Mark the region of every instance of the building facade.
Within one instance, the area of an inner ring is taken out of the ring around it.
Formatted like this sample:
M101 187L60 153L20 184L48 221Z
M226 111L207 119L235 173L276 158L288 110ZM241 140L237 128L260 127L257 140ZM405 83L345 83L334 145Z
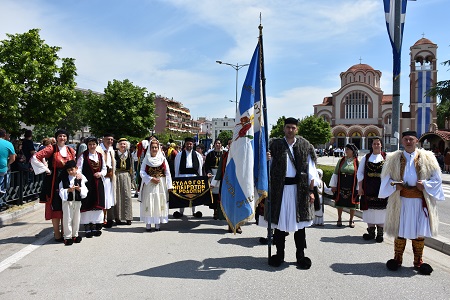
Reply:
M333 147L343 148L347 143L353 143L360 149L369 150L372 142L371 137L378 136L383 137L385 146L389 145L393 136L392 129L392 95L387 95L380 89L380 81L382 73L369 65L360 63L352 66L346 71L340 74L341 84L340 89L332 93L332 97L325 97L321 104L314 105L314 114L330 123L333 137L329 144ZM422 37L410 49L410 85L409 106L410 112L402 112L403 104L400 105L400 132L407 130L416 130L420 137L430 130L431 125L435 126L437 117L436 110L437 103L436 98L427 95L426 91L437 82L436 57L437 45ZM402 94L403 99L407 98Z
M233 131L235 126L235 119L233 118L229 118L226 116L223 118L212 118L212 140L215 140L219 135L222 131L227 131L225 130Z
M189 108L184 107L182 103L165 97L160 96L156 96L155 101L155 126L154 130L156 134L166 132L166 130L176 133L189 133L195 135L199 133L200 129L198 121L192 120Z

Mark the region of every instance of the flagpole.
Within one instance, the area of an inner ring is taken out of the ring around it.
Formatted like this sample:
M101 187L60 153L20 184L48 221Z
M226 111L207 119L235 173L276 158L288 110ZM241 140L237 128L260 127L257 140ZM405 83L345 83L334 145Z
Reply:
M396 61L395 53L394 51L393 66L394 64L393 85L393 90L392 113L392 133L396 139L396 143L393 150L399 150L400 114L400 71L397 75L395 69ZM402 0L395 0L394 23L394 45L401 62L401 48L402 40L401 33L402 35L401 24L401 12Z
M266 128L265 133L264 131L265 137L266 149L268 152L268 142L269 142L267 126L268 122L267 117L267 106L265 85L266 81L264 67L263 42L263 38L262 31L263 27L260 21L259 30L260 56L260 64L262 87L262 92L263 96L262 100L263 102L264 124ZM268 225L267 229L268 245L268 260L270 260L271 254L272 237L271 218L271 211L270 188L270 164L267 164L267 173L268 183L267 198L265 203L268 214Z

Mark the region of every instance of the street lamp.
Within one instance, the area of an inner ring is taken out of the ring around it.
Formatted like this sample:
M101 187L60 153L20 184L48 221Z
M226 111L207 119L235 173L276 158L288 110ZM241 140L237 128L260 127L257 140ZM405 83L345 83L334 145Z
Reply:
M236 65L228 63L223 62L219 60L217 60L216 63L221 64L227 65L232 67L232 68L236 70L236 90L235 101L230 100L230 102L235 102L236 108L236 113L238 110L238 71L242 68L246 66L249 66L249 64L238 65L240 64L238 62Z

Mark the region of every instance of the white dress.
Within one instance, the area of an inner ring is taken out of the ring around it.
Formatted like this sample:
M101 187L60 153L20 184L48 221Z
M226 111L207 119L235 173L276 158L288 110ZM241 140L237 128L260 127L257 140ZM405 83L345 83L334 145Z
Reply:
M169 208L169 198L168 189L172 189L172 181L168 162L162 154L158 153L158 158L151 157L149 153L148 153L143 160L140 171L140 175L142 179L142 183L141 190L139 194L140 208L140 221L145 222L145 224L159 224L168 222ZM162 164L165 164L165 169L164 171L165 177L160 177L160 181L156 184L151 182L152 178L146 171L146 166L157 167ZM155 162L157 160L160 162Z
M386 213L386 209L372 209L363 210L363 221L368 224L373 224L380 225L384 224L385 220ZM357 173L357 179L359 183L364 179L364 175L366 160L366 156L363 156L359 164L359 167ZM384 160L383 156L380 154L373 154L373 152L369 158L369 162L378 163Z

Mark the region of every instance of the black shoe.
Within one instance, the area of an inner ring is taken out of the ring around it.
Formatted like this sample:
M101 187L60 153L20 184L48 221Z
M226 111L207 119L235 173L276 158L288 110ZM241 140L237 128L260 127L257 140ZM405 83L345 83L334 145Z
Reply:
M151 228L146 228L146 232L152 232L153 229Z
M125 225L125 222L123 222L120 220L116 219L115 221L116 225Z
M283 262L284 262L284 258L276 254L277 255L272 255L269 259L269 265L275 267L280 267Z
M61 238L55 238L55 241L61 243L65 241L63 237L59 237Z
M132 221L131 220L127 220L125 224L126 225L131 225L132 223Z
M73 242L74 243L80 243L82 241L82 237L80 236L76 236L78 237L74 237L72 238Z
M242 229L240 227L236 229L236 233L241 234L242 234Z
M173 213L173 218L177 219L181 219L179 218L183 217L183 214L177 211Z
M301 269L305 270L310 269L310 268L312 264L311 260L307 257L306 256L298 260L297 261L297 265L299 269Z
M64 239L64 244L65 246L69 246L73 244L73 240L71 239Z
M94 230L92 233L92 235L98 237L102 235L102 231L100 230Z
M112 227L114 224L115 223L111 220L109 220L106 222L107 223L102 226L105 228L112 228Z

